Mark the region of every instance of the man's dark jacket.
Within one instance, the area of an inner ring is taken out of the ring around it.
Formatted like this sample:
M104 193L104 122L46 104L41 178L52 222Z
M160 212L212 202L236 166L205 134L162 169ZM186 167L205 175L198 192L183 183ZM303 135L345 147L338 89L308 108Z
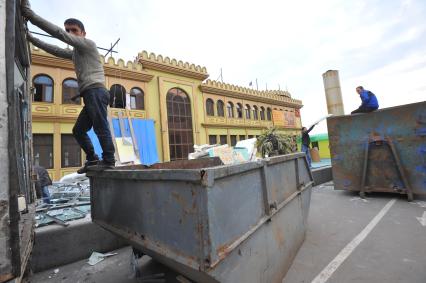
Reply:
M49 185L52 185L52 180L51 180L47 170L44 168L40 166L35 165L33 168L35 173L37 174L37 180L35 184L35 186L36 192L38 197L41 197L42 188Z
M309 132L313 129L315 125L312 125L307 131L302 133L302 145L304 145L308 147L310 146L310 139Z

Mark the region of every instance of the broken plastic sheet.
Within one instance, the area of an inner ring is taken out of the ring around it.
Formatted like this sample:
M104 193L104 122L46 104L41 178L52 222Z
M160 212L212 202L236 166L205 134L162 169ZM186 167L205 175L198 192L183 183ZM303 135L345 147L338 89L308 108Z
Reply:
M195 152L189 154L188 159L197 159L207 157L219 157L223 163L227 165L232 164L236 164L254 160L256 151L255 146L256 139L248 139L250 140L240 141L240 147L229 147L227 144L223 145L206 145L208 144L200 145L194 145Z
M88 260L88 264L93 266L102 261L106 258L112 256L119 254L117 253L109 253L105 254L97 252L93 252L89 258Z
M141 164L149 166L159 162L159 159L157 151L157 146L155 129L154 120L148 119L131 118L134 133L139 152ZM120 132L119 119L115 117L112 121L114 134L115 138L126 137L131 137L131 134L128 119L123 119L124 125L124 135ZM95 151L98 156L102 156L102 150L98 139L92 128L88 133L89 137L93 144Z
M36 227L45 226L54 223L68 222L74 220L85 218L86 216L90 214L90 204L80 206L63 208L59 209L54 209L45 211L37 212L35 217L36 221Z

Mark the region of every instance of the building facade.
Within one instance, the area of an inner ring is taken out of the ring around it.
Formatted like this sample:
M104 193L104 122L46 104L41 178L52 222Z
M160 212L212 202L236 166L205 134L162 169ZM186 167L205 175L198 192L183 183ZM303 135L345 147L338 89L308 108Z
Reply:
M107 58L104 65L106 80L106 86L110 91L110 117L117 117L119 112L129 117L154 120L158 155L161 161L185 159L192 150L194 144L226 144L235 145L238 140L259 136L265 128L276 126L284 133L297 136L301 127L300 110L302 101L292 98L287 91L260 91L209 80L206 68L145 52L139 53L135 62L125 62L120 59L116 62L113 58ZM82 101L70 99L78 94L77 83L72 62L55 57L33 47L32 52L32 79L34 90L32 108L34 161L48 169L54 180L75 171L84 162L84 156L72 135L72 128L82 107Z

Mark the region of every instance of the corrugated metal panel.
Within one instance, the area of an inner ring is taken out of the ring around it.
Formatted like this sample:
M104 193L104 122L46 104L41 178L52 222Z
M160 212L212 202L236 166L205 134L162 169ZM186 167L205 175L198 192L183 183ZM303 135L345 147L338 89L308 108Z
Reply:
M141 159L142 164L146 165L150 165L159 162L157 150L157 145L155 132L154 121L152 120L132 119L132 124L136 138L138 147L140 149Z
M140 153L141 157L141 163L145 165L151 165L155 163L159 162L154 124L154 120L138 119L132 119L132 124L134 131L135 136ZM92 128L88 133L88 134L94 146L95 151L100 157L102 154L102 150L98 139ZM119 119L115 118L116 119L112 119L113 129L115 137L121 137L123 136L120 129ZM124 136L131 137L131 133L129 123L127 119L123 119L124 129Z

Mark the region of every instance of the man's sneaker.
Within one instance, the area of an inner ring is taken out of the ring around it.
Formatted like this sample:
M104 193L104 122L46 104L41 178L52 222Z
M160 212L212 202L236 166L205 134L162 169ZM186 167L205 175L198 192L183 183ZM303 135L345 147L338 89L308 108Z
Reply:
M93 166L98 164L99 160L94 160L90 161L86 161L84 165L84 166L77 170L78 175L79 174L82 174L87 173L88 169L88 167Z
M102 160L95 165L94 166L90 166L89 170L98 171L102 171L108 169L114 169L115 167L115 162L109 162Z

